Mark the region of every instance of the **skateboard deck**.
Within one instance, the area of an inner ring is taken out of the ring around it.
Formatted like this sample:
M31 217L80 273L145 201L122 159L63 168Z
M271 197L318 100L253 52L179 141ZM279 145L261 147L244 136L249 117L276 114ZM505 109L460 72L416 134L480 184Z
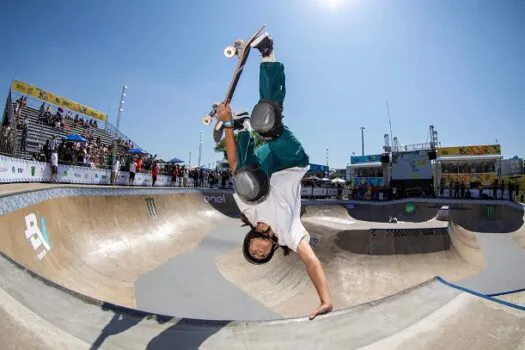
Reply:
M226 47L224 51L225 56L229 58L236 56L238 56L238 61L231 81L227 91L226 96L223 102L225 104L230 104L236 88L250 53L251 45L261 34L266 27L266 25L262 25L247 41L237 40L230 46ZM215 142L218 143L222 139L224 132L223 123L218 119L213 129L213 137ZM211 125L212 119L216 117L216 110L217 104L213 104L210 112L202 120L205 125Z

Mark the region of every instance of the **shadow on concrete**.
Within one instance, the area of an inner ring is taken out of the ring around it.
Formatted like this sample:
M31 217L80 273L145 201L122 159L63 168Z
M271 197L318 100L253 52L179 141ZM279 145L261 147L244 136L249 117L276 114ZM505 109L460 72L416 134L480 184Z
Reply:
M100 349L103 343L111 336L119 334L124 332L135 326L143 320L148 314L138 312L134 312L125 308L120 308L108 303L102 303L102 310L115 313L110 321L102 330L100 334L90 347L90 350Z
M210 337L219 331L229 323L229 321L202 321L182 318L175 324L168 328L150 341L146 348L147 350L190 349L197 349Z

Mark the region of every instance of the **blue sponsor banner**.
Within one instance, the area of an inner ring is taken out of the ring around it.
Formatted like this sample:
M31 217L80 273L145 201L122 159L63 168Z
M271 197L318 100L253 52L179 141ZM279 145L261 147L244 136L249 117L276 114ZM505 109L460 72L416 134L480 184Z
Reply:
M384 178L382 177L355 177L353 180L354 186L357 187L363 185L375 187L380 187L384 186Z
M359 164L375 162L380 162L381 160L381 155L379 154L374 154L376 155L355 156L351 156L351 164Z
M328 172L328 168L326 165L314 164L310 164L310 168L308 172L311 173L324 173Z

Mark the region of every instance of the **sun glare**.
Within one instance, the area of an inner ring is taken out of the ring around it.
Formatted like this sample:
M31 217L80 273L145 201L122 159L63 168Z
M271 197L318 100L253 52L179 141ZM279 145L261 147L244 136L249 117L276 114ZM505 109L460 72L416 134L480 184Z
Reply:
M334 10L339 7L337 6L340 4L341 0L321 0L322 2L328 6L331 10Z

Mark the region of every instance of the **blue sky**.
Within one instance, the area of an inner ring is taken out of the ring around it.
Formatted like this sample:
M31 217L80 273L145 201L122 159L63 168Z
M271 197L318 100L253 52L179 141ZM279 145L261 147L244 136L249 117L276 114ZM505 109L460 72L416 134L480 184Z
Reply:
M204 131L202 165L221 158L213 150L211 127L204 127L200 120L214 102L223 99L236 62L223 57L223 49L236 38L249 36L261 23L266 23L275 41L277 59L285 64L287 76L287 97L285 103L285 121L303 143L312 163L325 163L325 147L329 148L330 167L345 167L352 152L361 153L360 125L365 127L365 155L382 152L383 134L389 132L385 103L389 101L393 132L403 144L427 142L428 125L435 124L443 146L501 143L504 156L525 155L525 143L522 139L525 128L525 1L424 0L373 0L159 1L32 1L5 2L0 13L2 54L0 58L0 84L6 95L12 79L18 79L105 112L109 110L110 121L114 123L122 84L128 85L121 130L143 147L165 159L176 156L186 161L192 151L192 165L196 163L200 133ZM232 104L233 109L251 109L258 99L258 55L251 55Z

